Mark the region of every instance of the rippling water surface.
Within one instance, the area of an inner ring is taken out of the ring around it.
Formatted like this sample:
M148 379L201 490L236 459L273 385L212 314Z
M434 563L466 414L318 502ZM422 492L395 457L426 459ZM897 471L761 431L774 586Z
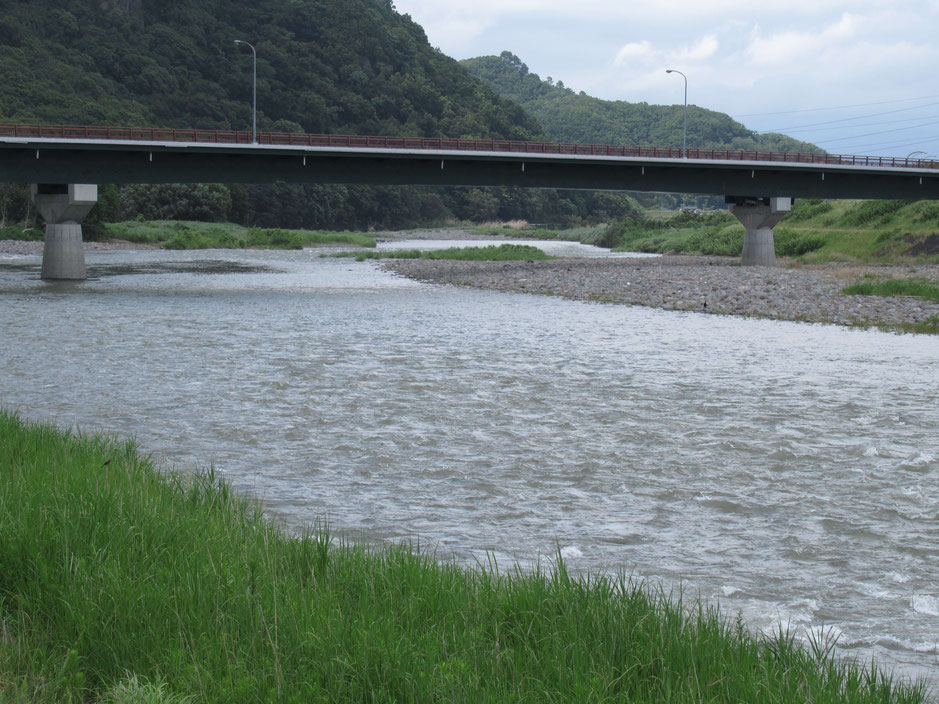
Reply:
M755 629L823 629L838 635L842 654L876 660L907 676L939 673L939 405L939 343L935 338L614 306L419 284L382 272L371 262L319 258L318 252L159 252L89 252L90 281L77 285L39 282L39 257L0 258L0 404L31 418L136 436L144 450L177 467L212 464L239 488L262 496L272 512L296 528L324 518L337 530L374 539L415 539L466 561L493 553L504 567L561 552L574 569L632 573L718 602L731 614L739 612Z

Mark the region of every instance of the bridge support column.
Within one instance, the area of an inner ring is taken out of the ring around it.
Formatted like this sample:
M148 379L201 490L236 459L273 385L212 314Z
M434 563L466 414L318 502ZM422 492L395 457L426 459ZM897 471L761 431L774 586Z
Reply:
M727 197L727 201L734 203L730 210L745 227L746 231L742 254L741 264L747 266L776 266L773 229L791 209L792 199L779 197L761 199L753 198Z
M46 223L41 278L45 280L86 280L86 270L82 239L81 222L97 202L97 184L31 184L31 194L33 202Z

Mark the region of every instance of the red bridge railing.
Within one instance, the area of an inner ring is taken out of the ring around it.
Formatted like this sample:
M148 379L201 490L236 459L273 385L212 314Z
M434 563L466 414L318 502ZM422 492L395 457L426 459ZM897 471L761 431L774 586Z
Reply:
M548 154L565 154L655 158L682 158L681 149L676 147L651 147L501 140L311 134L258 132L258 142L263 145L328 146L355 148L421 149ZM251 144L251 133L243 131L155 128L49 125L0 125L0 137L145 141L235 144ZM687 158L728 161L755 161L939 169L939 160L923 159L748 150L704 149L687 149Z

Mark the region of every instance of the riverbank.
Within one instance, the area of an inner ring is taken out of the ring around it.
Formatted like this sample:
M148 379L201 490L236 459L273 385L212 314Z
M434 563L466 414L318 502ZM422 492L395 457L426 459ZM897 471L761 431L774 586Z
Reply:
M658 257L632 258L568 259L542 262L487 262L399 260L381 262L384 269L424 282L559 296L573 299L726 315L732 315L857 326L871 326L894 330L939 332L939 304L917 298L846 295L841 292L846 286L868 279L915 277L939 284L939 265L868 265L833 263L812 265L786 264L773 268L740 266L737 258L669 255Z
M44 240L0 240L0 254L29 255L39 255L43 254ZM101 251L125 249L130 250L142 250L157 249L161 247L143 243L136 243L120 240L83 242L83 251Z
M701 605L676 602L627 579L570 576L561 563L549 573L505 574L492 569L465 569L404 547L371 549L335 541L322 529L295 538L284 533L211 472L188 477L164 474L132 444L28 423L0 410L0 536L0 701L67 701L246 702L289 701L706 701L924 702L926 691L893 682L882 672L833 660L825 643L806 650L790 637L758 637Z

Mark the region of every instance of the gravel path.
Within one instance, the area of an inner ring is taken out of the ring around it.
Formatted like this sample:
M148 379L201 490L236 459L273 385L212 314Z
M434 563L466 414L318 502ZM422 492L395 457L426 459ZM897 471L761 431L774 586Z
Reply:
M846 296L840 291L869 273L881 277L917 276L939 283L939 265L877 266L837 264L797 267L740 267L738 259L676 255L654 258L571 259L531 262L475 262L444 260L383 260L381 266L398 274L426 282L540 294L558 295L573 299L655 307L666 309L851 325L878 325L898 329L903 323L919 323L939 314L939 304L910 297Z

